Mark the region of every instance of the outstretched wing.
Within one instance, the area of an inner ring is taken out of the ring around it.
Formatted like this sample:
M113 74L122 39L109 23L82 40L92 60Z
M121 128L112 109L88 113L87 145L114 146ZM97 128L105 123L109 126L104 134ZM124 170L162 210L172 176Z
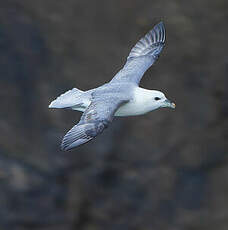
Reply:
M114 112L127 100L119 99L121 98L111 96L108 94L101 97L97 97L93 99L91 103L82 116L78 124L74 126L71 130L69 130L62 140L61 149L64 150L68 150L74 148L91 140L101 133L104 129L108 127L109 123L113 120Z
M115 75L111 82L120 81L127 81L139 84L140 81L142 77L145 72L158 58L164 46L165 42L165 28L163 22L161 22L158 24L141 39L138 42L132 49L127 59L127 61L123 68Z

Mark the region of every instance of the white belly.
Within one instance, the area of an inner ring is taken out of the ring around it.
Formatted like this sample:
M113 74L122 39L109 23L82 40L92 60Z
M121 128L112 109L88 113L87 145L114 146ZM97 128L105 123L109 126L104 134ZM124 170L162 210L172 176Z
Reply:
M128 102L128 103L123 105L116 111L115 116L131 116L140 115L144 114L148 112L148 110L146 106L143 106L143 104L140 104L133 100L133 101Z

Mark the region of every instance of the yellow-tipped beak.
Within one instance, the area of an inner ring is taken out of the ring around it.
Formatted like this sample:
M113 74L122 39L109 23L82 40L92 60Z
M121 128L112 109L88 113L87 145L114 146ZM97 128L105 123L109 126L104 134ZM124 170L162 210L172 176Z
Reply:
M167 99L164 101L164 106L162 107L169 107L174 109L176 106L176 104L172 102Z
M176 104L172 102L171 105L172 108L176 108Z

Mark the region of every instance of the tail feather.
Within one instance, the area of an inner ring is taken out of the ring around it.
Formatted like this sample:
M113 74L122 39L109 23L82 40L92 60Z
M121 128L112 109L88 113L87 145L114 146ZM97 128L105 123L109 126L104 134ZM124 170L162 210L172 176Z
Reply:
M74 88L68 91L63 94L62 94L53 101L50 103L49 108L65 108L74 106L78 104L78 102L77 98L81 96L81 94L85 91L80 90L76 88Z

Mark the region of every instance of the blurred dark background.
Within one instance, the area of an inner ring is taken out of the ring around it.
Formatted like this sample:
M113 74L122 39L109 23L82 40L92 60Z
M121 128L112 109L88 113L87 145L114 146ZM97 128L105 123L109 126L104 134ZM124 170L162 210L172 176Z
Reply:
M227 44L228 2L224 0L163 1L135 0L98 1L74 0L57 1L53 0L9 0L0 2L0 94L1 98L0 129L0 230L41 230L96 230L100 229L119 230L131 229L136 230L228 230L228 144L227 140L228 128L228 67ZM161 109L143 116L115 119L111 127L93 141L70 152L61 152L59 147L62 137L80 118L81 113L68 110L48 110L48 104L60 94L74 87L85 90L96 87L110 80L124 63L131 47L161 19L165 23L167 35L166 45L158 62L146 72L141 85L146 88L162 90L172 100L178 104L176 110Z

